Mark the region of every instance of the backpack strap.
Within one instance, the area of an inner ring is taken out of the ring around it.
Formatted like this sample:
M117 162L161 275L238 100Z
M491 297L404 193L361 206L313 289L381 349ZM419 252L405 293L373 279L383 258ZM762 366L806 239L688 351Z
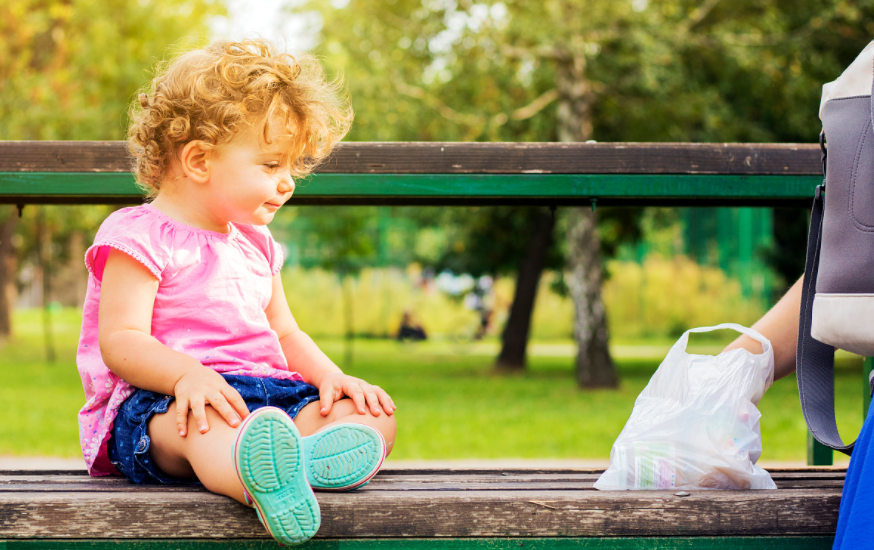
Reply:
M822 232L824 201L823 184L816 188L810 223L804 278L803 283L796 360L796 373L802 410L807 424L815 439L826 446L850 455L855 443L845 445L840 437L836 424L834 402L834 347L815 340L811 335L812 309L818 271Z

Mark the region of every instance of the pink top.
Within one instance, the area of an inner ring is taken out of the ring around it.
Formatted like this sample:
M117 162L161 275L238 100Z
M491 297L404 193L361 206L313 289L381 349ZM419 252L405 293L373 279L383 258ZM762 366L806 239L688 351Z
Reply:
M118 474L107 455L107 443L118 408L135 389L109 370L103 361L98 343L98 312L103 271L110 247L125 252L148 268L159 281L152 319L151 334L166 346L196 358L203 364L221 373L300 380L300 375L289 370L276 333L270 328L265 312L272 295L272 276L279 272L283 262L281 250L265 226L231 225L231 231L226 234L195 228L173 220L152 206L147 204L114 212L104 221L85 257L89 278L83 313L83 322L77 355L77 363L87 401L79 414L80 444L91 476Z

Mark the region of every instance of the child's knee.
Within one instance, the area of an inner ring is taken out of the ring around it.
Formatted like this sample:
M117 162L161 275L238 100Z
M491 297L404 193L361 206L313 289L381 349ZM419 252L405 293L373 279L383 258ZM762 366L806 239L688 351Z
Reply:
M397 431L397 423L394 415L383 414L379 417L375 417L374 427L378 429L385 439L387 454L390 454L393 449Z
M379 430L385 440L388 452L390 453L393 447L397 429L397 423L394 415L390 415L383 411L377 416L372 413L369 407L365 407L365 414L360 414L352 399L343 399L335 403L332 414L336 411L336 415L334 419L347 422L356 422L369 425Z
M381 407L378 415L374 415L371 409L368 405L364 405L364 414L361 414L354 402L351 398L344 398L334 403L331 413L330 412L331 421L338 420L345 417L358 417L362 419L368 418L368 424L390 427L393 431L396 426L394 415L388 415Z

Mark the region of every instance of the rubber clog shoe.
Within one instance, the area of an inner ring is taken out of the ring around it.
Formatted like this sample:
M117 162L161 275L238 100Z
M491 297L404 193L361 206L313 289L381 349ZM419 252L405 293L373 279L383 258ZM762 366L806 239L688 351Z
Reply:
M385 440L379 431L367 425L352 423L346 423L333 426L302 439L307 468L307 478L313 489L325 491L350 491L365 485L379 470L386 456Z
M233 450L237 474L258 513L259 518L273 537L282 544L293 545L303 543L315 535L319 528L321 519L319 505L307 480L307 469L303 442L297 427L283 410L273 407L263 407L250 414L240 426Z

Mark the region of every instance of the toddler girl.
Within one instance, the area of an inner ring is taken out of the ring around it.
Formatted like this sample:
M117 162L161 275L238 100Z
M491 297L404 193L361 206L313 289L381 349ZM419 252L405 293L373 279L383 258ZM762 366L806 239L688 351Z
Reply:
M279 273L283 254L265 226L295 189L294 178L309 173L347 131L352 116L336 85L328 82L315 59L276 53L267 41L220 42L179 56L155 77L132 110L129 144L138 182L147 189L152 202L115 212L104 221L85 257L89 276L77 362L88 402L78 414L82 449L91 476L122 474L135 483L201 483L208 489L254 507L267 530L280 542L293 545L313 537L320 524L319 507L311 489L350 490L365 484L379 469L395 438L394 404L386 391L343 373L298 326L289 310Z

